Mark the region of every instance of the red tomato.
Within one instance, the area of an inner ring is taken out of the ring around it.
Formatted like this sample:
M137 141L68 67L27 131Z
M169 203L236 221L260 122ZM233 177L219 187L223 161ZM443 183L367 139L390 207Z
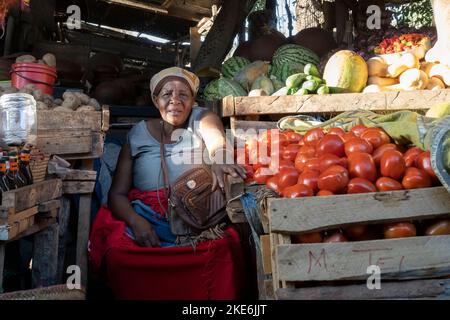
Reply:
M274 175L273 174L267 167L259 167L254 173L253 177L254 181L258 184L265 184L270 177Z
M352 153L348 158L348 170L351 178L357 177L366 179L373 182L377 180L377 172L375 164L371 155L367 153Z
M290 144L294 144L292 143L298 144L303 138L304 137L300 134L290 130L285 132L284 132Z
M408 237L412 237L416 236L416 230L415 226L411 223L407 222L398 222L396 223L388 224L384 226L384 238L387 239L399 238Z
M399 182L391 178L387 177L380 177L376 182L376 186L379 191L389 191L402 190L403 188L402 184Z
M296 184L294 185L283 189L282 193L285 198L293 198L304 197L313 196L314 194L313 190L310 188L304 185L300 184Z
M357 138L357 136L352 132L347 132L342 136L341 137L344 142L345 143L351 139L353 138Z
M280 133L279 129L272 129L268 130L262 130L259 132L263 131L259 136L259 142L262 142L267 144L270 145L272 140L272 136L277 135Z
M415 161L416 167L425 171L433 180L437 181L438 179L433 169L431 164L430 151L426 151L418 155Z
M316 196L327 196L334 195L334 193L330 191L326 190L319 190L321 191L317 192Z
M281 132L276 132L271 134L271 146L272 148L274 144L279 144L279 146L285 146L292 142L290 142L285 134Z
M319 232L310 232L312 233L307 233L299 235L292 235L291 238L292 242L295 243L321 243L322 241L322 234Z
M405 152L404 157L406 165L406 167L410 167L415 166L415 163L417 156L424 152L423 150L417 147L413 147L411 148L410 148Z
M353 153L357 152L361 152L371 154L373 150L373 148L371 144L365 140L360 138L352 138L345 143L345 154L348 156Z
M296 169L301 172L302 171L304 170L305 166L308 161L315 158L316 157L308 154L306 154L298 153L295 159L294 164Z
M304 154L312 157L315 156L316 152L316 151L315 147L309 146L301 146L298 152L298 154Z
M320 171L319 166L320 168L320 162L318 158L314 158L307 160L304 166L303 172L304 171L308 170L312 171L316 171L318 172Z
M317 184L319 175L320 174L316 171L307 170L300 174L297 181L297 184L302 184L307 186L313 190L315 192L317 192L318 188Z
M292 161L293 162L300 148L301 147L297 144L288 144L283 150L281 154L283 159Z
M348 241L344 235L338 231L337 231L333 233L332 233L324 238L323 243L331 243L346 242Z
M254 170L255 171L259 169L260 167L264 167L269 166L271 162L271 158L268 156L258 156L260 157L256 158L256 162L252 165ZM252 158L250 158L250 165L252 162Z
M281 192L281 190L279 186L279 180L277 175L269 178L266 182L266 184L267 188L272 190L278 193L279 195Z
M316 152L317 156L320 156L327 153L334 154L339 157L345 156L345 152L344 143L341 137L337 135L333 134L329 134L325 136L324 136L318 143L316 147Z
M317 143L323 138L325 134L323 130L320 128L315 128L306 132L306 133L303 138L304 144L308 146L316 146Z
M366 126L362 125L357 125L353 127L350 129L350 133L351 132L357 136L357 137L361 136L361 135L367 128Z
M281 169L277 175L278 179L278 187L282 190L287 187L294 186L297 182L299 175L298 171L294 168L284 168L286 169Z
M344 167L337 165L333 165L327 169L319 175L318 184L318 188L321 190L328 190L334 193L337 193L343 190L347 185L349 181L349 175L348 171Z
M364 193L377 192L376 188L373 184L373 183L366 179L360 178L354 178L349 181L347 189L347 193L349 194Z
M424 188L433 186L432 185L432 180L431 178L424 170L413 167L411 167L406 169L402 182L403 187L406 189Z
M367 225L354 225L352 226L351 226L344 228L344 232L348 238L352 239L356 239L360 238L366 233L368 229Z
M361 133L360 138L361 138L369 142L373 147L373 149L375 149L390 142L390 138L383 129L377 128L368 128L363 132Z
M425 232L425 235L429 236L442 235L450 235L450 220L448 219L446 220L442 220L435 222L434 222L428 226Z
M400 180L403 176L405 172L406 168L405 160L404 160L403 156L399 151L395 150L387 150L383 155L380 160L380 171L383 176L392 178L396 180Z
M276 158L272 158L272 159L269 165L269 169L275 174L276 174L281 170L286 168L290 168L295 169L294 163L288 160L280 159Z
M341 128L337 127L333 128L331 128L328 132L328 134L334 134L342 137L343 136L345 135L345 131Z
M398 149L396 145L391 143L387 143L389 144L384 144L379 147L375 150L374 151L372 155L374 161L377 167L378 166L379 166L381 158L385 151L390 150L397 150L398 152Z
M333 165L342 165L342 163L341 158L333 154L324 154L318 158L319 160L319 171L322 172L326 170L329 167Z

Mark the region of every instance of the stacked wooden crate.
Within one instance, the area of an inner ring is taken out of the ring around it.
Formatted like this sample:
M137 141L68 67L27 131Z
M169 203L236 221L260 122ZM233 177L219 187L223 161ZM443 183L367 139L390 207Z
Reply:
M34 234L33 266L32 271L32 281L34 286L55 284L56 279L58 236L57 218L62 194L62 181L58 179L52 179L2 193L2 201L0 207L0 291L2 291L3 269L5 254L5 247L6 243L17 240L23 237Z
M291 235L361 223L373 223L430 218L450 214L450 198L448 192L442 187L428 189L369 194L293 199L267 199L266 208L261 214L261 221L266 230L260 239L262 247L257 274L261 299L323 299L441 297L448 293L450 287L447 280L421 280L384 283L384 290L368 290L365 280L370 276L367 272L368 263L383 263L381 281L432 278L450 274L449 263L448 236L426 237L327 244L291 244ZM364 94L309 95L305 96L228 97L222 100L222 117L229 117L233 136L237 139L246 139L248 128L254 131L276 128L276 121L259 121L260 116L265 115L275 120L283 116L300 114L319 115L333 115L357 109L384 112L407 110L424 111L434 104L450 100L450 89L433 91L388 92ZM244 219L237 203L229 202L229 215L236 221ZM316 222L313 226L305 223L311 220ZM348 281L359 283L350 285Z

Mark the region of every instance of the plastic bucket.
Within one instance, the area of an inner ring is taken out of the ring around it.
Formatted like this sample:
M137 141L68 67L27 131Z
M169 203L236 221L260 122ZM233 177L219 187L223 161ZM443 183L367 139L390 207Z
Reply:
M35 63L16 63L11 65L11 84L18 89L22 88L28 84L34 84L36 88L49 95L53 95L53 86L56 80L57 76L56 68L51 67L46 65Z

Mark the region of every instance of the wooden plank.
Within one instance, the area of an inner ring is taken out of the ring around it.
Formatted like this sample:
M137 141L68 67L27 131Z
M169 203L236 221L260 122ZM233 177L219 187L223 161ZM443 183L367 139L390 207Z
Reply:
M54 224L39 232L34 235L33 254L32 277L32 283L33 287L37 287L55 285L57 281L58 241L58 224Z
M71 171L64 176L64 181L69 180L74 180L91 181L95 181L97 176L97 172L93 170L80 170L72 169Z
M434 187L421 189L359 194L343 195L323 197L309 197L293 199L268 199L269 213L271 217L271 223L270 227L272 232L302 233L311 231L329 229L354 223L371 223L401 220L431 218L450 213L450 195L444 187Z
M55 209L59 209L61 205L61 200L59 199L55 199L57 200L52 200L39 204L38 209L39 212L41 213L48 212Z
M103 121L104 113L99 111L79 112L55 112L52 110L37 110L37 127L38 133L47 131L48 130L60 130L62 131L72 129L90 129L93 131L101 131L103 127Z
M70 198L63 196L61 200L61 206L58 214L59 234L58 262L57 281L62 284L65 274L65 260L66 254L67 244L69 240L69 235L68 231L70 215Z
M264 286L265 300L273 300L275 299L275 295L273 287L273 282L270 276L270 279L268 279L264 280Z
M235 113L235 98L232 96L227 96L222 99L222 117L229 117L234 115Z
M381 270L381 280L394 279L411 279L436 277L450 274L450 236L424 236L419 237L340 243L287 245L280 245L276 248L276 266L279 279L289 281L319 281L342 280L360 280L368 278L367 267L371 265L378 265Z
M266 130L273 129L277 128L277 122L273 121L254 121L236 120L235 125L235 130L239 130L246 131L251 129L256 130Z
M275 293L279 288L280 290L280 282L278 268L277 260L279 255L278 254L278 250L279 244L278 235L275 233L270 233L269 238L270 236L271 257L271 263L272 277L273 289Z
M272 274L271 261L271 253L270 240L270 236L268 235L262 235L260 236L261 244L261 252L263 271L265 275L267 275Z
M430 280L422 280L391 282L381 282L381 289L368 290L366 282L354 285L326 286L309 287L294 289L290 288L288 289L284 288L277 291L277 297L281 300L350 300L373 299L406 299L421 298L450 299L450 279L434 279Z
M44 202L61 197L62 183L61 179L50 179L17 189L2 193L2 199L1 208L6 210L10 213L19 212Z
M36 219L36 222L35 222L30 226L23 231L24 232L17 233L11 238L6 242L12 242L22 238L25 237L29 236L38 232L48 227L53 224L57 223L56 218L47 218L49 219L44 219L40 220Z
M62 190L63 194L84 194L93 192L95 185L95 181L63 181L63 183Z
M109 130L110 120L110 111L108 106L102 106L101 127L101 131L106 132Z
M86 153L70 153L64 154L64 159L68 160L89 159L93 159L101 157L103 153L105 134L103 133L94 132L93 134L92 132L92 147L90 152Z
M88 262L87 253L89 234L90 229L91 209L91 194L81 194L79 200L78 221L77 234L76 257L76 264L80 267L81 271L81 284L85 289L87 286L87 282ZM93 160L85 160L82 164L82 169L92 170L93 166Z
M93 133L85 129L70 129L65 130L49 130L44 132L42 131L38 133L37 140L37 147L47 154L55 154L59 155L75 153L88 153L92 151L93 147Z
M38 213L38 206L36 206L31 208L30 208L20 212L14 214L9 216L7 222L9 225L13 225L15 223L19 222L28 218Z
M3 293L3 273L4 269L5 253L5 244L4 242L0 242L0 293Z
M199 28L197 27L192 27L188 30L190 31L190 61L195 61L196 58L200 49L202 43L201 40L201 35L199 32Z
M330 95L282 96L242 97L234 97L234 114L229 107L223 111L223 116L234 116L265 114L284 114L307 113L337 113L355 110L355 105L358 109L377 111L400 110L408 109L411 110L419 110L428 109L429 106L440 102L450 101L450 89L444 89L440 90L401 91L397 92L361 93L331 94Z
M0 233L1 239L0 237L0 241L11 241L14 239L18 239L23 237L23 236L31 234L29 231L34 225L35 220L35 216L34 214L26 218L19 221L15 221L13 224L9 225L6 226L6 232L4 232Z
M227 214L229 218L232 223L247 223L247 220L245 216L244 210L241 203L239 199L238 199L228 203L226 207Z

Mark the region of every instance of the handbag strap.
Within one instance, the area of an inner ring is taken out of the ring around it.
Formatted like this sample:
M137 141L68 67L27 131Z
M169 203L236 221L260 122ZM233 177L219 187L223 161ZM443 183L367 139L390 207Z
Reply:
M162 119L161 124L161 140L160 145L161 165L161 169L163 177L164 188L167 193L167 198L170 203L170 193L171 193L168 175L168 171L167 166L165 159L165 154L164 139L164 122Z

